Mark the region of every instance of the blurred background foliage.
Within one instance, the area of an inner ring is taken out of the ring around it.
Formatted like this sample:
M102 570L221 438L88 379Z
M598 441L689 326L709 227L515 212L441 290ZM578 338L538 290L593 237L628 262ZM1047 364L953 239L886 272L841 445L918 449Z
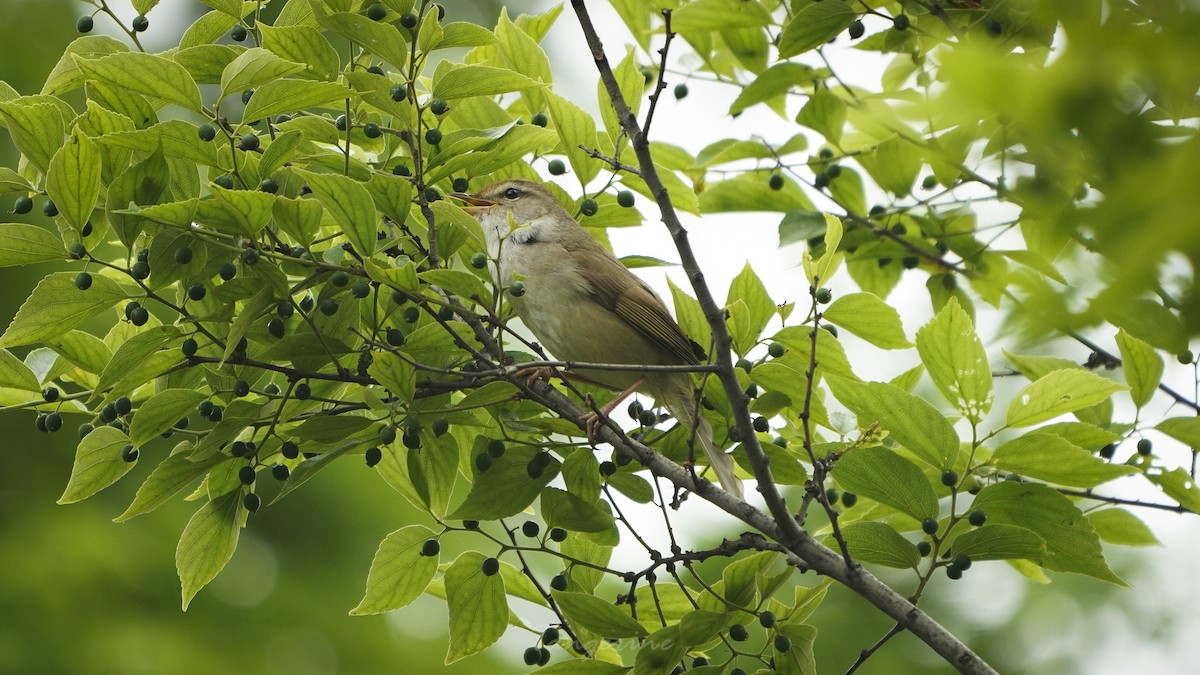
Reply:
M445 672L520 672L521 637L508 635L500 647L445 669L445 603L429 600L390 616L348 617L361 595L369 562L382 536L419 518L405 502L359 463L334 466L281 504L256 514L231 564L182 614L174 568L174 544L196 505L177 501L121 526L113 523L150 467L81 504L55 506L72 465L74 434L40 435L30 414L0 415L0 572L0 673L157 674L235 672L300 675ZM992 59L985 46L944 64L957 114L979 120L1002 113L1038 141L1025 148L1042 172L1018 187L1063 238L1089 226L1099 250L1119 253L1126 263L1113 268L1117 281L1143 289L1171 247L1192 261L1199 259L1200 151L1194 138L1178 143L1130 111L1128 82L1137 82L1163 110L1194 118L1194 96L1200 77L1200 16L1166 0L1136 4L1145 13L1172 13L1153 35L1133 24L1135 13L1099 32L1058 9L1070 51L1045 69L1011 58ZM1103 645L1128 644L1150 656L1159 673L1187 672L1188 665L1171 659L1171 645L1187 644L1171 627L1191 592L1162 597L1174 580L1159 578L1166 566L1147 563L1147 551L1109 552L1115 571L1136 587L1128 592L1086 579L1057 576L1050 586L1038 587L1000 566L976 571L953 588L926 596L926 608L1004 673L1101 672L1094 660ZM34 93L75 33L74 22L87 6L76 0L5 0L0 8L0 78L24 93ZM891 624L855 595L835 586L814 621L821 633L817 657L823 672L840 672ZM913 637L902 634L858 673L946 673L949 668ZM45 269L0 269L0 315L6 323ZM501 2L448 2L457 18L494 26ZM1089 208L1069 209L1080 177L1105 191L1105 198ZM179 29L205 10L199 3L167 0L157 14L171 5ZM1198 328L1193 285L1181 312L1191 334ZM513 2L509 14L544 11L550 2ZM0 135L0 164L15 165L15 151L6 135ZM558 52L554 62L590 66L585 56ZM738 533L707 529L704 537L713 542ZM1106 3L1081 3L1079 13L1101 12ZM4 221L42 218L4 214Z

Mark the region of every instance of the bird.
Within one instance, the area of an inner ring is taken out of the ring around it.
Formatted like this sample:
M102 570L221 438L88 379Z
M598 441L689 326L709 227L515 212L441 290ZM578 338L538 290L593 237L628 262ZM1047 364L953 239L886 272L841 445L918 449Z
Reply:
M472 194L458 193L450 195L467 205L462 208L478 220L487 238L489 254L496 261L501 288L520 279L525 293L508 295L513 310L547 351L560 360L592 363L646 365L697 365L700 348L687 338L657 294L579 224L552 193L537 182L509 178L492 184ZM710 424L698 413L691 376L686 372L627 371L580 369L571 374L621 392L600 411L604 416L633 392L642 390L666 408L687 429L692 430L724 490L742 499L742 481L735 476L733 459L715 443ZM593 413L585 415L590 429L598 418Z

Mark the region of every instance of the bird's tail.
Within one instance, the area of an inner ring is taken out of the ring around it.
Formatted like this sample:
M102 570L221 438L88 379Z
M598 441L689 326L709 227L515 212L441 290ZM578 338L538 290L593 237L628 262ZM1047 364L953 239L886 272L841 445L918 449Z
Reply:
M695 439L703 450L723 489L739 499L743 499L743 488L742 481L736 477L733 458L724 452L715 442L711 426L701 415L697 415L689 386L681 388L671 396L667 397L666 407L688 430L695 426Z

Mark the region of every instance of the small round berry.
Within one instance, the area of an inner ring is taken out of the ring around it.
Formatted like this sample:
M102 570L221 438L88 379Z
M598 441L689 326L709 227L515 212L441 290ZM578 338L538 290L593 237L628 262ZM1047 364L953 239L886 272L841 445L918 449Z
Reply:
M320 303L320 309L321 313L327 316L332 316L338 312L338 304L334 299L327 298Z
M33 199L27 196L21 196L16 199L13 206L13 213L18 214L26 214L31 212L34 204Z
M946 566L946 572L949 579L955 580L960 579L963 574L963 570L959 567L952 565Z
M598 204L594 199L586 198L580 202L580 212L585 216L594 216L598 211Z
M131 25L135 32L143 32L147 30L149 26L148 19L142 15L138 15L132 20Z
M369 6L366 11L366 16L373 21L380 21L387 17L387 9L382 3L374 3Z
M822 288L816 289L815 296L816 301L821 304L828 304L832 299L832 292L827 288Z
M922 189L927 190L932 190L938 186L938 182L935 176L931 175L927 175L922 182Z
M222 175L213 179L213 184L224 189L233 189L234 185L232 177L228 175Z
M441 142L443 135L439 128L431 128L426 131L424 138L428 144L437 145Z
M542 642L546 645L552 645L558 642L560 635L558 629L549 626L542 634Z
M304 382L297 384L293 391L293 396L300 400L307 400L311 395L311 386Z
M1177 355L1177 360L1180 364L1185 365L1192 364L1195 360L1195 356L1193 352L1189 349Z
M346 115L342 114L336 118L335 123L336 128L340 131L345 131L348 125L348 121Z
M176 249L174 253L174 259L177 265L185 265L189 263L193 260L194 254L193 250L189 247L183 246Z
M251 513L255 513L261 506L261 498L255 493L251 492L246 494L243 498L242 503L246 510Z
M421 555L425 557L434 557L439 555L440 551L440 542L436 539L429 539L422 544Z
M42 399L46 402L55 402L60 397L60 392L58 388L54 386L47 386L42 391Z
M52 200L47 200L43 205L42 210L44 215L48 217L54 217L58 215L59 211L57 207Z
M775 649L780 652L788 652L792 646L791 640L785 635L779 635L775 636L774 643Z
M926 518L921 521L922 531L927 534L932 535L938 531L938 521L933 518Z
M431 424L431 429L436 438L442 436L449 431L449 427L450 425L448 420L444 418L438 418Z
M742 358L737 361L735 365L742 370L747 373L751 372L753 365L753 363L747 359Z
M968 521L970 525L978 527L983 525L986 521L986 514L980 510L972 510L968 516Z
M564 542L568 535L566 530L559 527L555 527L550 530L549 537L552 541L559 543Z
M218 273L221 279L225 281L229 281L235 277L237 273L237 269L235 265L227 262L220 267Z
M407 86L403 83L398 83L389 88L389 95L394 102L399 102L403 100L407 97Z
M567 589L568 585L567 577L563 574L559 574L552 578L550 582L550 585L553 590L564 591Z
M286 481L290 475L290 471L287 465L281 464L274 464L271 469L272 476L279 481Z
M622 207L629 208L634 206L635 200L634 194L631 191L623 190L617 193L617 202Z
M284 322L277 318L273 318L268 321L266 326L268 334L277 339L279 339L283 337L286 331L286 326Z
M769 177L768 184L771 190L777 191L782 189L785 184L785 179L781 174L775 173Z
M842 494L841 500L843 505L847 508L853 507L857 502L858 498L856 494L846 492Z
M351 295L357 298L362 299L369 296L371 288L369 283L360 279L354 283L351 288Z
M538 523L531 520L527 520L522 525L522 534L527 537L532 538L537 537L540 531L540 527Z
M239 24L232 27L230 31L230 38L236 42L242 42L246 40L248 36L248 31L245 26Z
M897 14L893 19L894 28L899 31L905 31L910 25L910 18L905 14Z
M382 136L382 131L378 124L371 122L363 125L363 134L368 138L374 139Z
M500 566L498 559L490 557L485 559L481 565L481 570L485 576L492 576L499 572Z
M242 466L238 473L239 481L244 485L250 485L254 483L256 478L256 473L253 466Z
M524 295L526 291L524 283L518 280L513 282L509 287L508 292L514 297L520 297Z
M198 342L193 338L186 338L181 345L181 350L184 356L190 357L195 355L198 350Z
M259 187L260 191L271 194L274 194L278 192L280 186L277 180L273 178L266 178L261 181Z
M63 421L60 413L56 412L52 412L44 415L44 430L50 433L54 433L58 431L62 428Z
M785 345L773 341L768 347L768 354L773 358L779 358L783 356L786 351Z
M241 257L242 262L246 265L254 265L258 263L261 255L257 249L249 248L242 252Z
M483 473L490 469L493 460L492 460L491 456L486 453L478 453L474 459L474 464L478 473Z
M91 287L93 280L91 275L87 272L79 272L74 279L75 286L80 290L86 290Z
M426 201L432 203L441 200L441 195L437 188L431 187L427 187L424 193Z
M689 90L686 84L680 83L674 87L673 93L676 100L685 98L688 94Z
M188 298L194 301L199 301L205 299L207 292L206 287L200 283L196 283L189 286L187 290L187 294Z
M129 312L129 319L131 323L136 326L141 326L148 322L149 316L148 311L143 307L138 306Z
M488 259L485 253L481 252L477 252L472 257L470 261L471 266L477 269L482 269L487 266Z
M959 554L954 557L951 564L956 567L964 571L970 568L972 564L971 559L965 554Z
M506 453L506 446L503 440L497 439L490 439L487 445L487 453L494 458L500 458Z
M391 328L386 331L385 338L388 344L395 347L401 346L405 343L406 338L403 332L397 328Z
M76 28L79 33L89 33L94 27L94 20L92 16L84 16L77 19Z
M470 187L470 184L468 179L464 177L458 177L453 180L452 187L455 192L464 193L468 191Z
M247 133L242 136L239 142L239 148L244 151L255 151L261 146L261 140L258 135L251 133Z
M748 629L742 624L738 623L730 626L728 630L729 637L733 640L739 642L747 640L749 636Z
M138 458L139 452L132 444L128 444L123 449L121 457L124 462L129 463L135 462Z
M417 15L411 12L407 12L402 15L400 21L402 26L411 29L417 25L418 21Z
M137 261L130 267L130 274L134 279L143 280L150 276L150 270L149 264L145 261Z
M959 478L957 472L951 469L947 469L941 473L941 480L942 484L948 487L952 487L957 483Z
M523 660L526 666L536 666L540 658L540 650L536 647L527 647L523 653Z
M84 438L93 431L95 427L89 423L84 423L79 426L77 430L78 436L81 440Z
M403 316L404 321L408 323L416 323L420 318L421 313L419 308L415 306L410 306L405 309Z
M765 628L772 628L776 622L776 617L774 613L770 611L764 611L758 617L760 625Z
M865 32L865 26L861 20L855 20L849 27L848 34L851 39L857 39L862 37Z
M198 136L202 141L209 142L213 141L217 135L217 131L213 125L205 123L198 127Z
M250 384L245 380L238 379L234 384L232 388L232 392L235 397L242 397L247 396L250 392Z
M1149 439L1144 438L1139 440L1136 447L1139 455L1148 456L1153 452L1153 442Z
M436 115L441 115L447 112L449 108L448 104L443 99L433 99L430 103L429 108L432 113Z
M608 477L614 475L617 471L617 467L615 463L611 461L605 461L600 463L598 469L601 475Z
M370 447L365 453L365 462L368 467L373 467L379 463L382 459L382 450L377 447Z
M916 547L919 554L922 557L928 556L932 550L932 546L930 542L923 540L916 544Z
M561 175L566 173L566 167L564 162L560 159L554 159L549 162L547 168L548 172L552 175Z
M548 117L543 113L538 113L533 115L531 119L531 124L541 127L546 127L548 123Z
M769 431L769 421L766 417L760 416L755 416L752 421L752 425L755 431L761 433L765 433Z

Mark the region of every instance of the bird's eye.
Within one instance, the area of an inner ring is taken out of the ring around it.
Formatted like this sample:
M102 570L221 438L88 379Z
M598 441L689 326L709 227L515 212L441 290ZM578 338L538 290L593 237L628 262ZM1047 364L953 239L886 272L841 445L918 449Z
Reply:
M521 193L517 188L511 187L505 190L504 195L506 198L511 200L516 199L520 197Z

